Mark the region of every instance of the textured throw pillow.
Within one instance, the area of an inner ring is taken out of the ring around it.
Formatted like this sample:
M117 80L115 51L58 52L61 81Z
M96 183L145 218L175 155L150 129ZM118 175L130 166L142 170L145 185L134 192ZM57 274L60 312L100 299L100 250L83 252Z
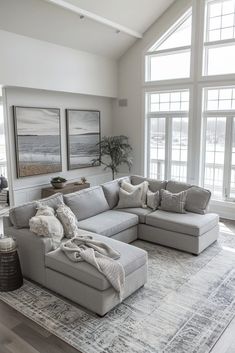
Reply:
M139 207L146 208L147 206L147 199L148 183L149 182L145 181L144 182L137 185L133 185L130 183L126 181L123 181L121 185L121 188L126 191L130 193L140 188L141 188L141 206Z
M61 205L57 208L56 213L58 218L62 224L64 228L65 237L70 238L76 236L78 229L77 224L77 220L75 215L69 207L64 204L62 205Z
M147 206L153 210L157 210L160 204L160 192L158 191L154 193L152 191L148 190L147 193Z
M54 244L54 248L56 248L59 246L62 239L64 235L64 230L62 225L58 219L53 215L51 216L41 215L37 215L33 217L32 217L29 222L30 231L37 235L37 236L48 237L52 238Z
M36 202L36 205L37 211L35 216L54 216L55 214L55 212L53 208L49 206L45 205L43 205L39 202Z
M185 205L186 201L187 191L183 191L178 193L172 193L166 190L162 189L161 192L161 207L158 208L165 211L168 211L178 213L186 213L185 209Z
M126 191L121 188L120 187L119 196L119 202L116 208L125 208L138 207L142 207L142 189L141 187L131 192Z

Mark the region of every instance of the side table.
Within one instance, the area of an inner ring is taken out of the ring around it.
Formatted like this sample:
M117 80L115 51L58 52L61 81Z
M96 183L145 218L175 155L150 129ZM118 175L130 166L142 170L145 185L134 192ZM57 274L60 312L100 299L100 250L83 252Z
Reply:
M21 287L23 283L23 278L20 265L18 254L15 245L13 245L11 249L1 249L1 242L2 240L7 238L2 238L4 239L0 239L0 291L6 292L7 291L12 291L17 289Z

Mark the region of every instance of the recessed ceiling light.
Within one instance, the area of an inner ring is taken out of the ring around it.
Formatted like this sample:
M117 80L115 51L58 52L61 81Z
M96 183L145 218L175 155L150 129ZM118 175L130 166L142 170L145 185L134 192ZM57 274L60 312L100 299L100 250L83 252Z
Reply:
M117 29L116 32L116 34L119 34L120 32L121 31Z
M83 20L85 16L84 15L80 15L80 19Z

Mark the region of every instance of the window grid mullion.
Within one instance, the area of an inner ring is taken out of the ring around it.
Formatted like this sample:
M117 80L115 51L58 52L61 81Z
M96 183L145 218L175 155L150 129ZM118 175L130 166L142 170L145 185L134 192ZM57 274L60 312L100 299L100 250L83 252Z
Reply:
M224 174L223 191L223 195L225 200L229 200L230 198L230 189L231 173L231 169L232 149L232 144L233 124L233 118L229 117L226 117L226 132L225 141L226 141L225 145L225 149L224 168Z

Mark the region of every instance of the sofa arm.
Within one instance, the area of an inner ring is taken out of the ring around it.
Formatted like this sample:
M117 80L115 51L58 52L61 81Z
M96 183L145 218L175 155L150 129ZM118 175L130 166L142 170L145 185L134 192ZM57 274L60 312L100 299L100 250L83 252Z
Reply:
M16 242L23 276L33 280L43 285L45 284L46 275L45 272L45 255L49 252L54 250L53 246L53 242L51 238L47 237L41 237L37 236L31 232L28 228L21 229L17 229L13 227L7 227L5 233L5 234L14 238Z

